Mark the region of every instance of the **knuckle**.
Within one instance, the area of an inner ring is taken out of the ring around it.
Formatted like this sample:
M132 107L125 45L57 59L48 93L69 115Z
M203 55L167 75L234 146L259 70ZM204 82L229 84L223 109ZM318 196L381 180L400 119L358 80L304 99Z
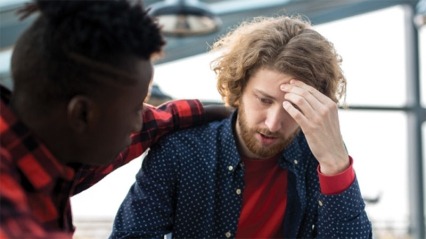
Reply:
M303 104L303 98L299 97L295 97L293 100L293 102L295 105L299 105Z
M309 91L304 90L301 92L301 96L304 98L305 98L309 97L310 93Z
M317 111L320 116L320 118L323 118L327 116L329 112L330 111L326 108L321 108L323 109L320 109Z

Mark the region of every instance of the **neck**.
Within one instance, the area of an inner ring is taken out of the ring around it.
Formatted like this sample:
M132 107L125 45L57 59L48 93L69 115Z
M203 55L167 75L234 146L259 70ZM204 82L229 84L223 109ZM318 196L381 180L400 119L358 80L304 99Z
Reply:
M44 112L36 112L33 108L26 105L21 102L12 99L11 104L11 108L15 113L19 120L41 141L60 163L67 164L74 158L79 158L75 154L76 150L69 150L69 138L72 137L70 133L66 128L64 123L66 120L59 110L55 110L55 107L48 111Z

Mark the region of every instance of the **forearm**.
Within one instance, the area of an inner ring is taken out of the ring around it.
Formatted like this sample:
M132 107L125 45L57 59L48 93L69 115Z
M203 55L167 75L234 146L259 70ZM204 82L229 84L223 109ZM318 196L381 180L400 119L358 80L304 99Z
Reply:
M76 186L74 195L92 186L114 170L141 156L144 152L159 140L163 136L177 130L201 124L213 118L219 117L221 111L217 109L205 112L203 106L199 100L176 100L170 101L158 107L154 107L149 105L145 105L142 117L143 123L143 129L138 133L132 135L132 141L131 145L121 152L113 162L109 165L100 167L88 166L82 166L78 171L76 175Z
M356 178L349 188L340 194L328 195L320 194L318 201L318 219L316 227L317 227L318 238L372 238L371 224L368 218L365 209L365 205Z

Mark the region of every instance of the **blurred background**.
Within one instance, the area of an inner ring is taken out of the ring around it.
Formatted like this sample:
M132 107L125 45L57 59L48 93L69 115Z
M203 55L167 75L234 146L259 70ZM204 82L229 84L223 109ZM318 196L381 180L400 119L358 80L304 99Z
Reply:
M215 76L209 64L215 56L207 52L212 42L242 21L257 16L265 16L301 14L309 18L316 29L332 42L343 59L342 67L348 81L346 104L350 107L340 110L340 120L343 137L354 160L354 165L366 203L366 208L373 225L375 238L402 238L425 239L425 186L426 157L424 150L426 143L426 76L426 0L198 0L178 0L152 1L145 0L144 4L163 26L167 42L164 57L155 63L154 83L149 103L156 105L172 99L199 99L205 104L223 104L217 91ZM112 173L92 188L72 198L74 221L77 228L75 238L108 238L115 213L131 185L143 159L143 156ZM26 0L0 0L0 83L13 88L10 73L10 57L16 37L34 20L34 16L24 21L19 21L14 13Z

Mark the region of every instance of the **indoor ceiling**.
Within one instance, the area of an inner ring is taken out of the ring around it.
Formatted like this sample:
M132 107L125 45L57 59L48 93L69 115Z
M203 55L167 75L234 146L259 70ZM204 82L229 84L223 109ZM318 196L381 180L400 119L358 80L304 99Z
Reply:
M210 8L221 20L222 24L219 30L213 34L188 37L166 37L167 43L165 50L165 57L157 63L167 62L186 57L206 52L211 44L220 36L224 34L244 19L248 19L257 16L271 16L279 14L287 14L291 15L298 14L305 15L311 20L313 24L319 24L373 11L401 4L408 4L414 6L420 1L417 0L200 0L200 2L207 4ZM149 5L162 1L145 1L145 6L149 7Z
M222 24L216 33L186 37L166 37L167 43L164 57L156 63L162 63L206 52L209 48L209 45L221 35L225 34L230 28L236 25L243 20L256 16L270 16L280 14L290 14L288 15L301 14L307 16L314 24L318 24L340 19L401 4L417 5L420 0L199 0L198 2L202 3L208 6L214 14L220 18ZM0 4L0 49L6 49L12 46L18 36L31 22L35 16L20 22L15 14L16 9L23 4L25 0L3 0ZM158 0L145 0L144 5L148 8L156 3L163 2ZM197 2L193 0L187 2Z

